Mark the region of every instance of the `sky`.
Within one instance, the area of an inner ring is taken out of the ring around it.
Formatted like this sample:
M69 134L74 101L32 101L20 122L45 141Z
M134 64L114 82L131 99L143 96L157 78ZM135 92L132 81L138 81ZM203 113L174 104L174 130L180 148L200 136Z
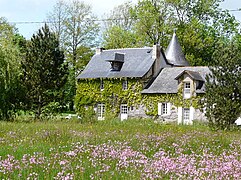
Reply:
M0 17L4 17L10 22L41 22L45 20L47 13L51 11L57 0L0 0ZM126 0L82 0L86 3L91 5L94 14L101 18L105 13L109 13L114 7L126 2ZM27 23L22 24L15 24L20 34L21 34L28 39L32 38L30 37L44 24ZM221 5L222 9L235 10L241 8L241 0L225 0ZM235 16L241 23L241 11L231 11L231 14L235 15ZM134 3L137 3L138 0L130 0Z

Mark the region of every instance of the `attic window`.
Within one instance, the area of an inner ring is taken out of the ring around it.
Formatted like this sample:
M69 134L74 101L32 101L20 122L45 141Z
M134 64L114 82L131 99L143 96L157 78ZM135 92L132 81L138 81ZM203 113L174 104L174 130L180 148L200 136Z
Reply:
M122 67L123 63L119 62L111 62L111 70L114 71L120 71Z
M114 56L114 58L110 60L106 60L109 62L110 62L111 66L111 71L120 71L122 67L124 62L124 58L125 54L121 53L115 53Z

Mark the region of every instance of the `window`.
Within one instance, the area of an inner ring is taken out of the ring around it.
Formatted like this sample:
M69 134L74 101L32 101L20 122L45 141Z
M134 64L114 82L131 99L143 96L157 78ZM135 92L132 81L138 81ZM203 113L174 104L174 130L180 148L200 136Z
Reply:
M185 83L184 84L184 93L186 94L190 94L190 84L191 83L187 82Z
M111 62L111 70L114 71L120 71L123 65L123 62Z
M98 104L97 107L97 114L98 120L104 120L105 109L105 105L103 104Z
M126 80L124 80L122 84L122 88L123 90L127 90L128 88L128 81Z
M128 106L126 105L121 105L121 114L128 114Z
M101 91L104 90L104 82L102 78L100 81L100 89Z
M191 85L190 87L190 82L185 82L184 85L184 98L190 98L191 92L191 87L190 89Z
M167 114L167 103L162 103L162 109L161 113L162 115Z
M158 115L170 115L171 113L171 103L163 102L165 103L158 103Z
M184 108L183 111L183 118L184 124L189 123L190 117L190 109L188 108Z

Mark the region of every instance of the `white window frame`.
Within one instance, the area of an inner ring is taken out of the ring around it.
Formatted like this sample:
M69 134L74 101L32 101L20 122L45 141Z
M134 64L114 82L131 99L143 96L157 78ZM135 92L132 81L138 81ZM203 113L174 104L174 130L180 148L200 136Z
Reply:
M100 104L97 105L97 116L98 120L104 120L105 118L105 104L100 103Z
M183 86L184 90L183 88L184 98L190 98L191 96L191 83L189 82L184 82L184 88Z
M128 88L128 81L126 80L125 79L122 83L122 88L123 90L127 90Z
M161 103L158 103L158 115L170 115L171 113L171 103L165 102Z

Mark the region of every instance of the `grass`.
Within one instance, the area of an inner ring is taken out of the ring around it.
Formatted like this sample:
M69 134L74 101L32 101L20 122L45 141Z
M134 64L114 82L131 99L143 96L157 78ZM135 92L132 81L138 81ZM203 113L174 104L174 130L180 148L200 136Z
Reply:
M215 132L210 130L207 126L186 126L155 124L152 120L134 119L122 122L117 120L107 121L100 121L94 124L81 124L76 121L60 121L56 122L52 121L44 122L20 123L0 122L0 179L101 179L168 179L172 178L191 179L195 178L202 179L239 179L241 176L240 172L241 163L239 163L241 153L240 130L230 132L222 131Z

